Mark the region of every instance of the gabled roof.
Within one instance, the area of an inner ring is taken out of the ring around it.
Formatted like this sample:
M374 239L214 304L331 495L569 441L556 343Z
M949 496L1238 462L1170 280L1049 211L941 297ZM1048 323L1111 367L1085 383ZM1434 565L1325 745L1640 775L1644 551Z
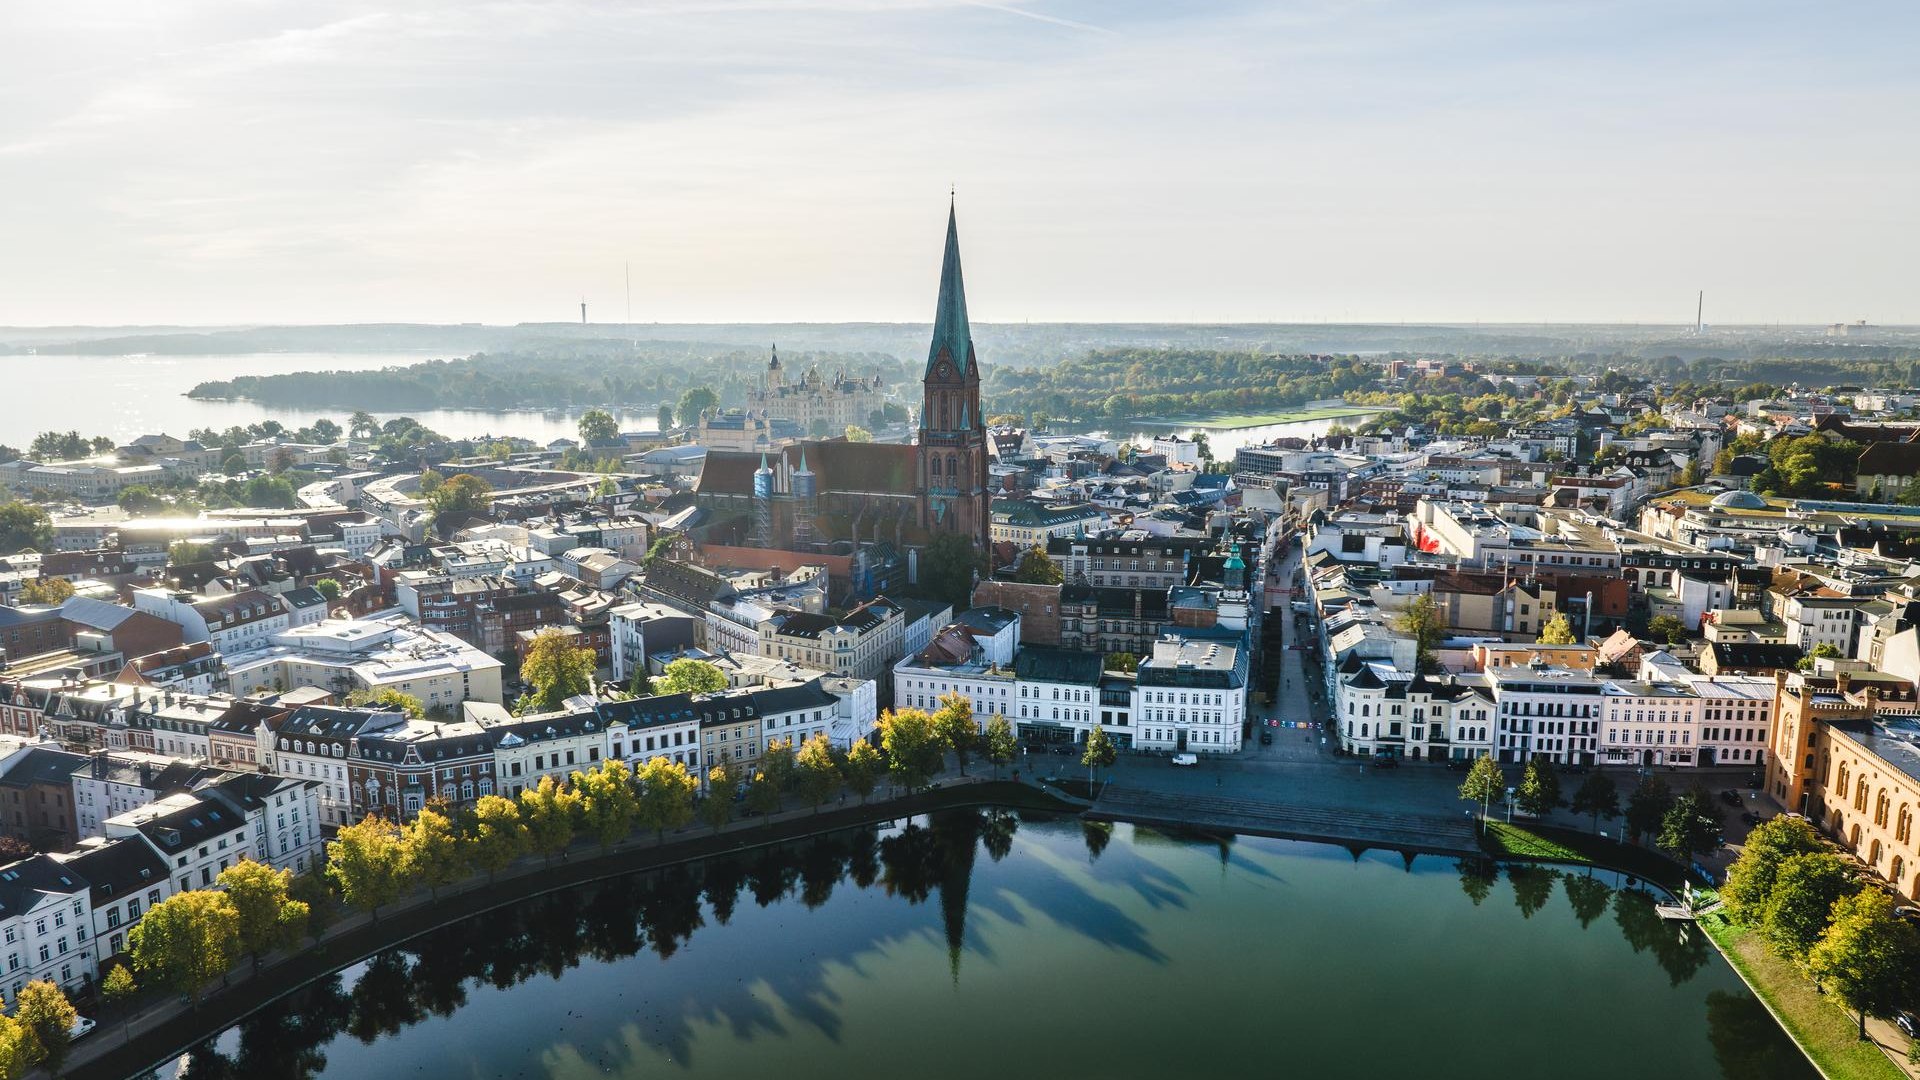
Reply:
M151 885L167 879L167 864L145 843L129 838L125 838L83 848L75 853L57 857L73 874L90 885L92 904L98 906L114 902L129 895L137 895Z
M0 918L14 917L29 911L45 897L70 895L87 888L87 882L76 873L47 855L36 855L0 867Z

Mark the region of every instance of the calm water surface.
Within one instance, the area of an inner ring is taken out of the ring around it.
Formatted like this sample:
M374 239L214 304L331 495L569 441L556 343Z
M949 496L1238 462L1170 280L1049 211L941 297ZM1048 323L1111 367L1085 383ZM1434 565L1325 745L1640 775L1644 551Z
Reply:
M849 831L774 852L637 875L475 919L376 958L260 1013L159 1072L165 1076L262 1080L283 1077L867 1077L1174 1077L1213 1074L1485 1080L1489 1075L1609 1080L1651 1069L1662 1077L1810 1080L1815 1074L1741 983L1701 938L1660 922L1643 894L1617 891L1615 879L1524 868L1492 875L1454 860L1253 838L1173 838L1147 829L959 811L897 828Z

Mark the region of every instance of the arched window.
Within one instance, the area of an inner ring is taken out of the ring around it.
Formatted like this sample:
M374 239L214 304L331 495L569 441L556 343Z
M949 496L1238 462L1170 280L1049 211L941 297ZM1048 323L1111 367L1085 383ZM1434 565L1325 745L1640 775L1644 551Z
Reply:
M1885 788L1881 788L1876 796L1874 816L1875 824L1880 827L1887 827L1891 803Z
M1369 726L1364 723L1361 726L1360 735L1362 739L1369 737Z
M1892 861L1888 879L1897 886L1904 876L1904 861L1902 857L1896 855Z
M1912 838L1912 830L1913 816L1909 804L1901 803L1896 816L1895 835L1896 842L1909 843Z

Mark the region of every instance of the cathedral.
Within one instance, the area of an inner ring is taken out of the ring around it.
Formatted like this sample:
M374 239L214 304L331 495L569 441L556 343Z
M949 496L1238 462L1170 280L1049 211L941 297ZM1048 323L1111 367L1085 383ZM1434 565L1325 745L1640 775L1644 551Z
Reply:
M868 544L891 544L895 550L923 547L942 534L962 535L984 549L988 541L988 442L980 395L981 375L968 320L955 216L950 206L932 337L922 379L923 389L916 444L852 443L842 438L801 441L770 455L709 450L695 491L697 505L706 512L699 528L708 542L795 551L842 551Z

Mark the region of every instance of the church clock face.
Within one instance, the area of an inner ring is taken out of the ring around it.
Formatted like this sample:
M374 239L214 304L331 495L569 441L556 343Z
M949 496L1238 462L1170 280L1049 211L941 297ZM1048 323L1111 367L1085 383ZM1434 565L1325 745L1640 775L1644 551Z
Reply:
M938 373L939 377L943 378L947 378L951 376L951 367L943 363L940 367Z

